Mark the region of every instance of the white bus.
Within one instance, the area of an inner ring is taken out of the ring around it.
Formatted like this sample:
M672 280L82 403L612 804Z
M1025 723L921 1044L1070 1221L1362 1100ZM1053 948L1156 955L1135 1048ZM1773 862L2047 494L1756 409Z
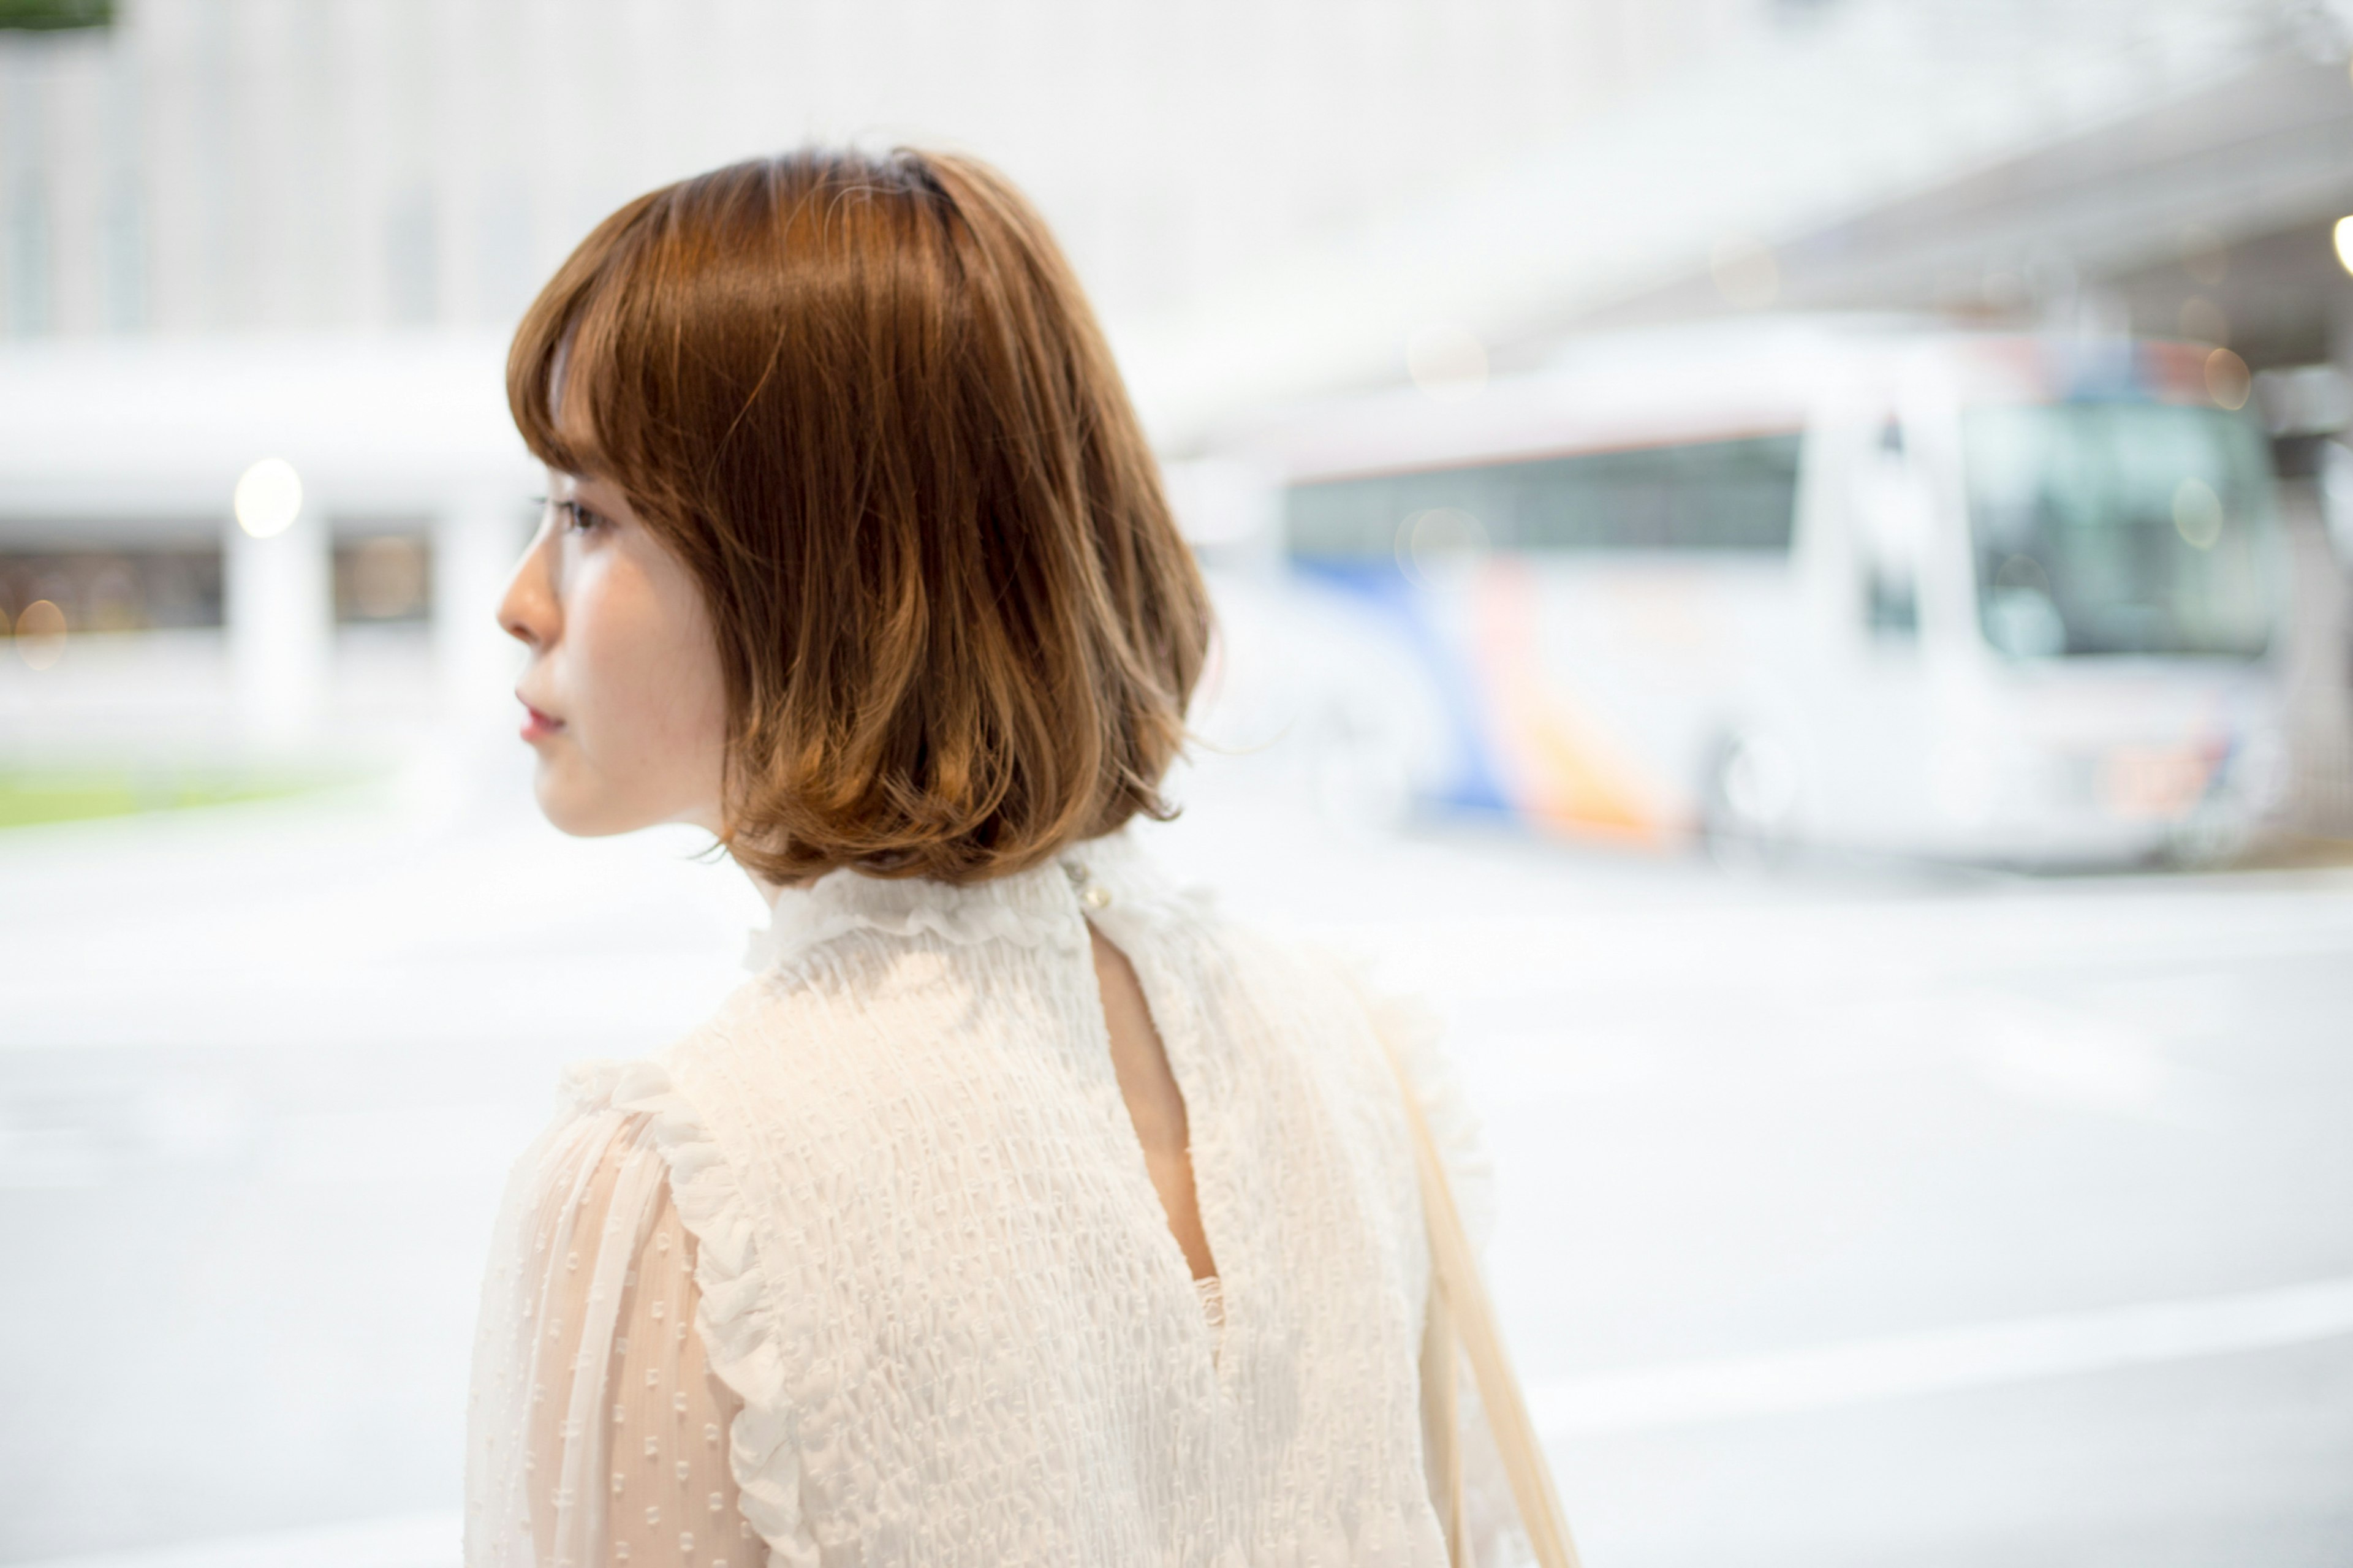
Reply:
M1758 323L1592 340L1538 373L1443 400L1409 388L1301 410L1255 426L1225 452L1279 488L1279 586L1229 584L1229 681L1259 714L1280 713L1355 775L1423 809L1505 813L1543 829L1645 846L1805 847L2046 866L2210 858L2242 845L2284 794L2284 562L2265 433L2247 410L2244 367L2208 347L2169 342L1982 335L1865 324Z

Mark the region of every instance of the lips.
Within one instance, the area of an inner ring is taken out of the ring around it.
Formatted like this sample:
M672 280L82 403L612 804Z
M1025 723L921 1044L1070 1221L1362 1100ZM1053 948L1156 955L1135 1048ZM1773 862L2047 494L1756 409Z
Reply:
M538 709L523 700L526 717L521 728L521 737L528 742L553 737L564 729L564 721Z

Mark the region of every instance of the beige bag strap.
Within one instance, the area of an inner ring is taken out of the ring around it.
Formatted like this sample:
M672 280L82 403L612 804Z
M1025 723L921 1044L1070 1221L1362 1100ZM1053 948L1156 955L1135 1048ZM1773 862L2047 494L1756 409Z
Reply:
M1425 1394L1425 1428L1451 1563L1469 1568L1455 1390L1456 1344L1467 1358L1525 1529L1540 1568L1581 1568L1546 1459L1527 1415L1517 1378L1511 1368L1445 1171L1412 1081L1393 1052L1390 1063L1398 1079L1414 1141L1433 1270L1422 1357Z

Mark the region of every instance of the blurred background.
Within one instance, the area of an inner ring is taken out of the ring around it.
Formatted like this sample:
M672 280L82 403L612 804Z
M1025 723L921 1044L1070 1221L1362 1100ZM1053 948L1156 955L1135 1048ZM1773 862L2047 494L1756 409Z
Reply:
M758 900L688 835L571 843L536 820L492 603L536 516L538 482L503 413L503 339L538 284L605 212L654 184L811 138L955 146L994 160L1036 197L1098 304L1219 603L1223 635L1160 852L1237 909L1355 947L1446 1013L1504 1184L1491 1274L1590 1564L2353 1563L2353 7L2339 0L1208 0L1179 8L1030 0L0 0L0 1563L454 1565L470 1322L497 1187L569 1059L658 1048L724 995Z

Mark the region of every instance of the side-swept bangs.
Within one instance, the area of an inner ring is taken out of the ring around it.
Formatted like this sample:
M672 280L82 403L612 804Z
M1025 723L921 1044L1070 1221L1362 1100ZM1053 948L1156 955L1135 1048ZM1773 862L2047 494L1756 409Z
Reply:
M1141 814L1166 816L1158 784L1177 751L1209 631L1207 593L1164 499L1155 464L1090 309L1042 222L1005 179L973 159L900 150L886 157L814 150L727 167L638 197L602 222L566 261L527 312L509 356L508 397L525 442L550 467L614 481L698 580L711 609L730 703L725 843L739 859L771 880L796 881L839 866L967 882L1020 868Z

